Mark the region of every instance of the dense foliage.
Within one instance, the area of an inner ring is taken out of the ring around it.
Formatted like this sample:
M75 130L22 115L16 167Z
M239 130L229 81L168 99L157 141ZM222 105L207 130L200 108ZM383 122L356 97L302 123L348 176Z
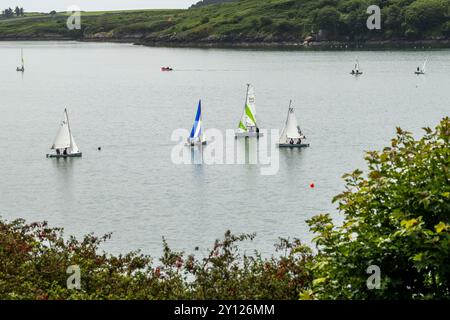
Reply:
M297 240L292 241L280 240L277 250L283 255L278 258L264 259L258 254L240 256L237 244L242 241L252 239L253 235L236 236L227 231L222 241L216 241L212 249L203 257L199 258L179 252L172 251L164 240L164 253L158 263L138 252L115 256L100 252L99 247L110 235L99 238L89 234L81 242L72 237L66 241L62 238L62 230L48 227L46 223L35 223L27 225L21 219L10 223L0 222L0 299L220 299L296 299L303 288L311 282L311 277L304 266L312 259L311 251ZM81 290L67 288L68 277L67 268L75 265L80 267Z
M69 31L66 26L67 13L32 15L27 17L0 21L0 38L45 38L58 37L92 39L115 39L119 40L130 39L137 42L152 43L158 42L173 43L238 43L301 42L310 35L317 40L332 40L352 43L370 40L438 40L447 39L450 35L449 0L264 0L242 0L208 5L201 4L197 7L186 10L152 10L113 12L98 12L82 13L82 30ZM369 30L366 25L369 15L366 11L370 5L378 5L381 9L381 30Z
M21 220L10 222L0 221L0 299L299 299L450 299L450 118L444 118L435 130L425 127L425 135L417 141L411 134L400 129L389 147L380 152L369 152L367 156L369 173L364 177L359 169L345 176L346 190L335 198L344 219L343 225L335 226L329 215L319 215L307 221L316 236L314 242L317 247L316 253L296 239L290 241L282 239L276 247L279 256L264 258L256 252L250 256L239 251L239 242L253 239L254 235L234 235L229 232L206 253L189 254L174 251L163 241L164 254L158 261L153 261L150 257L137 252L116 256L101 252L99 246L111 236L98 238L90 234L80 241L72 237L64 241L62 230L48 227L46 223L27 224ZM68 289L66 269L74 265L79 266L81 273L81 289ZM381 272L379 289L370 290L367 285L369 275L366 270L371 266L377 266Z
M425 127L426 135L417 141L408 133L399 129L397 136L389 147L380 152L369 152L366 158L369 166L368 178L364 178L359 170L345 176L347 187L345 191L334 199L339 205L339 209L346 216L342 226L335 226L328 215L319 215L308 222L317 236L315 240L319 250L312 267L315 277L313 291L303 293L305 297L313 297L323 299L366 299L370 298L385 299L432 299L450 298L450 118L445 118L435 131ZM367 269L370 265L379 266L381 273L381 286L379 290L368 290L366 283L368 278Z

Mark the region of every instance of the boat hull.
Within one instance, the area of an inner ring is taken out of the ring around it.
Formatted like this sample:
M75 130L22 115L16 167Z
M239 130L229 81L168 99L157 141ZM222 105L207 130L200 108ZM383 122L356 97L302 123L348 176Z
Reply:
M416 70L415 74L418 75L423 75L426 73L422 72L417 72Z
M55 154L47 154L47 158L58 158L56 159L65 158L77 158L82 157L82 153L76 153L72 154L68 154L66 155L60 154L61 155Z
M305 148L310 147L310 144L305 144L301 143L303 144L278 144L276 145L280 148Z
M198 146L207 145L207 141L202 141L204 142L198 142L190 143L188 142L184 145L192 147Z
M258 137L263 137L263 133L251 132L236 132L235 135L236 138L247 138L255 137L260 138Z

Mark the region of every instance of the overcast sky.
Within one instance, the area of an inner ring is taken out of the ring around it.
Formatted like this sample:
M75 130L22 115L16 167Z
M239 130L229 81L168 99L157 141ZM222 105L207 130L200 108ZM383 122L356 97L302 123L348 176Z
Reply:
M88 11L116 10L131 9L174 8L186 8L198 1L194 0L0 0L0 12L4 8L17 6L22 7L27 11L32 12L48 12L53 10L60 11L65 11L70 6L74 5L78 6L81 10Z

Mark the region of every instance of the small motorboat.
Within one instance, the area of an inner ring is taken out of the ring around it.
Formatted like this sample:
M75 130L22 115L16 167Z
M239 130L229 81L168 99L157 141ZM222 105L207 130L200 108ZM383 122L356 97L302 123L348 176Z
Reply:
M173 71L173 68L169 67L161 67L161 71L165 72L172 71Z

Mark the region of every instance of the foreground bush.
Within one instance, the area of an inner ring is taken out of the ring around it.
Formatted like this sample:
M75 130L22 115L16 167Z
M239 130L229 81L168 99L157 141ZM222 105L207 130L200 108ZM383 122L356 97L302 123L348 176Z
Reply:
M369 166L368 178L364 178L359 170L344 176L347 186L345 191L334 199L339 205L340 211L346 216L342 226L335 226L328 214L315 217L309 221L311 228L317 235L315 239L319 252L311 268L315 277L313 290L303 292L303 298L335 299L435 299L450 298L450 119L446 117L434 131L428 128L424 128L426 135L419 140L415 140L410 133L398 129L397 136L389 147L380 152L369 152L366 158ZM369 266L378 266L381 272L380 290L369 290L366 283L369 276L366 271Z
M251 256L240 255L237 244L242 241L253 239L253 235L234 236L228 231L222 241L216 241L208 256L198 259L193 255L186 256L183 252L173 252L164 241L164 254L158 263L153 263L151 258L136 252L115 256L99 252L99 246L108 239L109 235L99 238L89 234L81 242L72 237L67 242L63 238L62 229L49 228L46 223L25 224L22 219L9 223L0 221L0 299L296 299L298 295L312 281L305 267L312 258L310 250L299 243L298 239L291 242L282 239L276 249L284 254L278 258L264 259L257 253ZM70 274L66 274L67 268L73 265L79 266L81 273L81 290L67 289L67 280Z

